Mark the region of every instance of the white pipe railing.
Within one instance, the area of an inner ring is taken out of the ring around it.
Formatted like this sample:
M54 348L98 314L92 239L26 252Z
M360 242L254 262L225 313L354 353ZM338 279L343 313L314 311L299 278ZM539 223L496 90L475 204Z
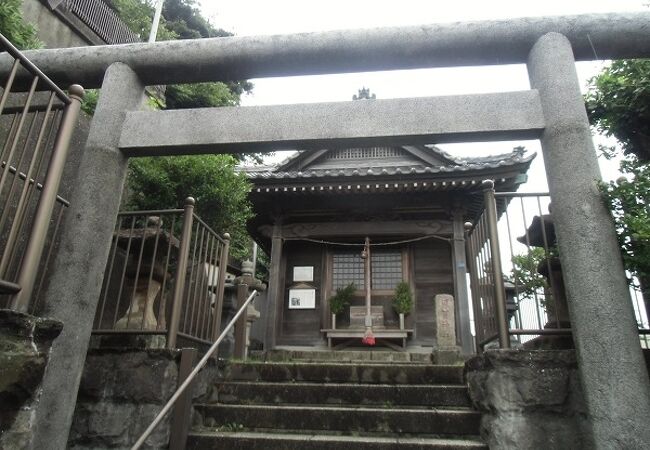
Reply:
M131 448L131 450L138 450L169 411L170 411L174 404L192 382L197 374L204 366L217 349L219 345L226 335L246 309L249 304L258 293L254 290L250 295L239 310L232 319L196 366L176 391L153 421Z

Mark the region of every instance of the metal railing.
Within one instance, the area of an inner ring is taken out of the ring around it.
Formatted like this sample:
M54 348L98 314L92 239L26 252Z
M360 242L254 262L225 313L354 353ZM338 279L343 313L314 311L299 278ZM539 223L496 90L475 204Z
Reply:
M247 310L248 306L258 293L255 289L248 297L228 324L202 358L168 401L160 412L132 447L131 450L137 450L143 445L149 436L160 423L178 400L192 383L195 377L217 350L219 345L229 331L237 322L242 314ZM184 449L184 446L179 447Z
M505 289L502 283L495 282L503 278L502 269L498 247L498 237L496 233L496 227L498 213L494 200L494 183L487 180L484 184L484 194L485 208L483 213L473 226L468 225L468 236L466 243L472 300L476 345L477 349L498 338L501 348L509 348L509 341L506 321L505 296Z
M495 193L492 184L486 183L484 193L485 211L473 224L467 224L468 235L466 242L469 268L476 344L479 349L499 339L499 346L504 349L511 345L523 345L543 335L571 335L570 321L551 211L549 193L519 193L511 192ZM631 296L639 328L641 344L647 348L650 341L648 334L648 319L638 285L631 283Z
M149 345L162 347L163 343L168 348L176 348L179 339L195 344L211 345L219 333L229 248L229 235L220 236L194 214L194 201L191 197L186 200L184 209L123 212L118 214L110 253L93 328L93 333L97 335L152 335Z
M12 69L3 84L0 100L0 233L0 307L9 308L25 312L34 312L44 279L45 270L52 254L53 244L65 211L70 204L57 194L68 153L71 137L79 112L84 92L79 85L71 85L68 96L35 66L0 33L0 49L5 51L14 58ZM14 79L19 70L25 70L33 76L27 93L12 92Z
M94 32L108 44L120 44L141 42L139 36L130 29L120 18L117 13L102 0L65 0L62 6L77 17Z

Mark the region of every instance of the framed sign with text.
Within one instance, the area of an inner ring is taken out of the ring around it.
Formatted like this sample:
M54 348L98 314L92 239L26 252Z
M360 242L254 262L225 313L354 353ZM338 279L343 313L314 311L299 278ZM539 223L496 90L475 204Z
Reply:
M295 266L293 269L293 282L312 282L314 279L314 266Z
M316 289L289 289L289 300L288 309L315 309Z

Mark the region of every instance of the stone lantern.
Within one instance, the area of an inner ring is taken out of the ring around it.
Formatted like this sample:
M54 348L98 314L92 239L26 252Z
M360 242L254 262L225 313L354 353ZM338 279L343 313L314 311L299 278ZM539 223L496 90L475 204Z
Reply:
M146 227L140 229L126 230L119 230L115 235L118 247L128 252L125 273L126 292L133 292L130 304L125 314L115 323L115 329L119 330L128 329L153 330L165 328L165 317L156 318L153 307L156 298L160 292L162 283L165 278L170 276L165 270L164 252L155 251L168 246L178 248L179 240L162 230L162 219L158 217L150 217Z
M537 272L545 277L550 287L551 301L546 294L546 302L545 307L548 319L543 329L570 329L571 325L560 259L556 250L557 242L552 214L535 216L525 235L517 238L518 242L534 247L544 248L547 256L537 265ZM573 348L573 342L570 335L552 336L545 335L529 342L530 346L536 346L540 348Z

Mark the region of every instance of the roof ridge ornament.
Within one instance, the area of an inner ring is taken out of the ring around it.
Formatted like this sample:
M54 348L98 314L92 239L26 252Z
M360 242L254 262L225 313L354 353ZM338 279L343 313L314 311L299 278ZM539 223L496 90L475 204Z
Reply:
M374 94L370 95L370 89L365 87L365 86L358 90L358 95L353 95L352 99L355 100L372 100L376 99L376 94Z
M517 146L513 148L512 154L515 156L519 157L523 157L525 154L527 150L524 146Z

